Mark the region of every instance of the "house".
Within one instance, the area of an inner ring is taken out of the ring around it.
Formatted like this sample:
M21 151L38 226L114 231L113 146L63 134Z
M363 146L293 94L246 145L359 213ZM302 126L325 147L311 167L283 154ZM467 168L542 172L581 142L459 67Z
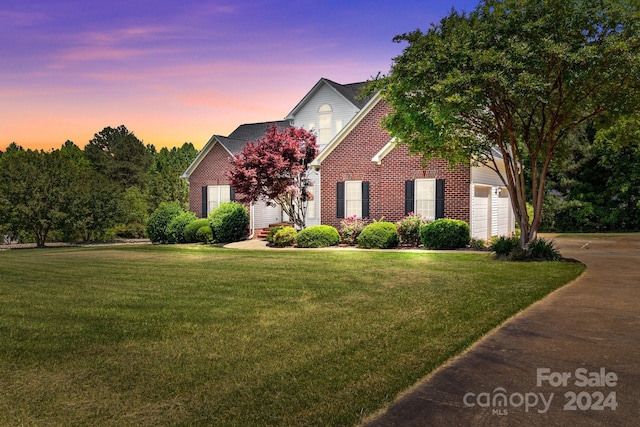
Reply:
M498 235L510 235L514 229L514 220L507 190L497 174L486 166L466 164L452 167L444 160L433 160L424 168L419 157L411 156L406 145L400 144L381 127L381 120L392 111L390 105L376 94L323 150L311 165L319 173L321 185L320 200L321 206L320 217L322 223L338 227L341 219L353 216L376 219L383 218L394 223L413 211L429 220L440 218L455 218L470 223L472 237L485 239Z
M280 127L294 126L316 131L319 148L321 151L353 118L367 102L367 98L361 100L357 95L366 82L342 85L322 77L283 120L241 125L228 136L213 135L181 177L188 181L190 188L190 210L202 217L206 217L221 202L233 200L233 191L229 186L226 173L230 168L229 158L240 151L245 143L263 137L268 126L274 124ZM287 220L279 207L268 206L263 202L257 202L251 206L252 229L258 229ZM312 170L309 176L312 185L310 189L314 199L308 205L307 215L307 226L320 224L320 203L318 199L320 192L319 174Z
M322 77L286 117L295 127L316 131L318 147L320 154L328 145L360 111L371 97L360 98L359 93L367 82L362 82L343 85ZM313 195L308 207L306 221L307 226L321 224L320 207L320 196L322 183L318 172L314 168L308 175L311 185L308 191Z
M186 170L181 177L187 180L189 184L190 198L190 210L200 217L205 218L218 207L221 203L235 200L234 190L230 185L226 174L231 168L230 158L240 151L247 142L256 140L264 136L268 127L274 125L284 129L292 125L288 119L269 122L246 124L241 125L228 136L213 135ZM279 208L268 206L263 202L257 202L251 209L251 217L253 229L267 227L271 224L282 221L282 215Z
M229 158L241 149L244 144L264 136L267 126L274 123L281 127L294 126L316 131L320 153L313 163L310 175L313 197L307 212L307 225L326 224L338 227L341 219L355 215L359 217L397 221L410 212L418 213L429 220L442 217L461 219L469 223L473 237L486 239L495 235L510 235L514 229L514 220L508 194L497 174L485 166L461 165L451 168L446 161L436 159L423 168L419 158L410 155L406 146L398 143L381 126L381 119L391 111L390 106L377 94L362 98L357 95L365 82L343 85L324 78L319 80L286 117L280 121L241 125L227 137L214 135L182 176L189 180L191 210L204 217L221 202L234 199L225 174L230 168ZM286 220L278 207L270 207L263 203L255 203L251 211L253 230Z

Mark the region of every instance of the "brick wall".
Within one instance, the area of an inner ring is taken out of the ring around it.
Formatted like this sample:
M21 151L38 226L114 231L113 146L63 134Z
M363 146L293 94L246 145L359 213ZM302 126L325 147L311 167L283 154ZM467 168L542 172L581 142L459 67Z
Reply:
M445 179L445 200L444 213L445 217L459 219L470 222L470 167L460 166L452 170L444 160L435 160L429 163L426 168L422 167L419 157L410 155L406 146L400 144L385 157L379 165L371 160L392 138L380 125L382 118L392 111L386 101L381 100L371 111L327 157L321 164L321 223L338 227L340 221L336 214L336 183L342 181L370 181L370 217L375 220L383 217L388 221L395 222L405 216L404 203L405 181L422 178Z
M230 162L231 156L228 151L219 144L215 144L192 173L189 180L190 190L190 210L195 213L200 217L202 216L202 187L213 185L226 185L230 184L225 174L231 167Z

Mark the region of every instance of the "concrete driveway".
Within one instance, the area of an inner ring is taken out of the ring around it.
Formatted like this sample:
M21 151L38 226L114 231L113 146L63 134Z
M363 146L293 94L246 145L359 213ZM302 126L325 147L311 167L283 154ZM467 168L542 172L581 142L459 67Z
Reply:
M556 240L564 257L579 259L588 266L587 271L576 281L557 291L512 319L490 334L466 353L447 364L397 400L389 409L366 426L640 426L640 233L593 238L560 238Z

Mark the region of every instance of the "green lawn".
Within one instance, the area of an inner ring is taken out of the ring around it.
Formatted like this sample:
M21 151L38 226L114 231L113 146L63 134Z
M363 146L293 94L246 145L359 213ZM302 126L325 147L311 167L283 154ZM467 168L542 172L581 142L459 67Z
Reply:
M240 251L204 246L148 246L133 246L0 251L0 425L105 425L112 426L201 425L205 426L310 425L353 425L393 401L396 395L512 315L581 274L584 266L574 263L510 263L493 261L489 255L350 251Z

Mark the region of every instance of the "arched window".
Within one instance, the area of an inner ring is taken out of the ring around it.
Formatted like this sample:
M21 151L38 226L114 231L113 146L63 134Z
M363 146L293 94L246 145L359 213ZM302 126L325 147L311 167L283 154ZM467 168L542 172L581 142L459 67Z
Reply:
M319 119L318 136L318 145L322 148L331 141L332 133L332 107L328 104L323 104L318 110Z

